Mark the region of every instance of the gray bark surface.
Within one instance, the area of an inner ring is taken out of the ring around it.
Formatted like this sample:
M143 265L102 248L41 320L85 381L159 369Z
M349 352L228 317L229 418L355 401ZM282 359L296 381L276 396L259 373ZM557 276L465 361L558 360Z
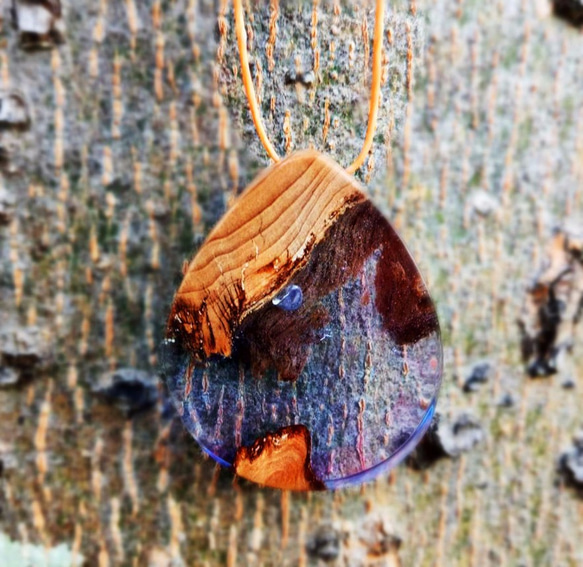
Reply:
M444 430L466 413L482 432L454 458L441 459L422 473L404 465L370 485L334 493L284 494L237 480L207 459L177 421L167 416L162 390L155 406L137 413L102 396L115 369L143 383L145 406L156 388L157 350L184 259L190 259L231 200L269 161L257 140L242 92L230 5L202 0L62 2L15 1L16 23L8 1L1 11L0 52L0 553L10 565L22 565L23 552L56 564L117 565L315 565L327 561L337 565L582 565L583 505L578 491L565 488L556 473L557 460L581 427L583 349L580 328L573 327L569 364L550 379L532 381L524 373L517 320L523 315L525 291L546 258L545 247L555 226L583 226L583 34L551 16L547 1L477 2L458 0L392 2L387 17L385 76L379 125L372 157L357 175L400 232L420 266L439 310L445 349L444 383L438 407ZM276 3L248 2L251 56L267 128L280 153L313 145L346 165L356 156L366 129L373 2L280 2L273 54L270 61L270 23ZM493 369L486 382L468 394L461 388L475 365L486 360ZM560 387L567 378L575 388Z

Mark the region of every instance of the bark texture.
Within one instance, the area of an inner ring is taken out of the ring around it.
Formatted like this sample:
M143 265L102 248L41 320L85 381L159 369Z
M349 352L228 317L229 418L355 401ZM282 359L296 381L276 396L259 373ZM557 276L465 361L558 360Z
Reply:
M134 413L125 388L122 407L94 395L94 385L115 369L130 368L157 373L157 351L184 260L190 258L232 199L268 161L255 135L242 94L230 6L207 0L12 1L3 3L0 36L0 466L0 554L56 554L61 564L73 564L72 554L88 565L308 565L325 559L343 565L582 564L581 499L556 482L556 459L581 425L581 325L573 331L574 388L561 388L561 374L539 381L527 380L520 356L519 318L526 289L543 261L546 242L565 219L581 224L583 204L583 34L552 16L547 1L470 2L465 0L395 1L388 10L382 107L374 153L358 174L377 205L391 217L419 263L438 308L445 339L446 375L438 410L447 424L463 413L482 425L481 441L455 459L443 459L421 473L404 466L360 490L294 496L236 481L205 458L166 409L163 391L155 408ZM249 46L267 128L280 153L313 145L346 166L357 154L366 126L373 5L357 1L252 2L247 2ZM492 377L469 395L460 387L473 366L486 358L493 368Z

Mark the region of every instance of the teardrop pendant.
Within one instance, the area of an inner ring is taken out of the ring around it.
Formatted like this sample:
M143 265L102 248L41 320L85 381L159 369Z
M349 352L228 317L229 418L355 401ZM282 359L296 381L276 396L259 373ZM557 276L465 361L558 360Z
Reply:
M397 233L367 198L363 186L332 159L311 149L293 154L260 173L213 230L189 266L172 304L163 351L166 382L186 427L209 455L241 476L264 485L293 490L335 488L368 480L402 460L414 447L431 422L442 373L442 351L437 314L419 272Z

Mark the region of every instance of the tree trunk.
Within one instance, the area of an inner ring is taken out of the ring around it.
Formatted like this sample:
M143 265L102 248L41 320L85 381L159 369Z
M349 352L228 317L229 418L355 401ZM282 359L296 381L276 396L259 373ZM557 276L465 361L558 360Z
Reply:
M234 197L269 161L256 135L242 90L231 6L207 0L65 2L16 0L4 6L0 43L0 382L0 527L0 552L17 566L26 543L30 557L56 557L54 564L72 565L75 556L88 565L305 565L329 560L339 565L572 564L581 561L581 502L555 482L555 461L580 424L581 393L560 388L561 378L534 382L523 376L517 321L524 292L542 258L543 245L554 226L583 215L583 101L582 34L550 16L545 2L394 1L387 10L381 113L373 153L356 176L369 187L372 200L390 217L417 259L438 308L444 336L446 372L438 409L445 427L467 412L481 423L483 442L455 460L443 459L422 474L404 466L360 489L297 495L259 488L215 467L171 414L161 387L156 405L148 408L157 382L157 353L184 260L190 259ZM312 145L346 166L357 156L366 129L374 5L353 0L278 2L246 1L251 64L267 130L280 155ZM474 365L486 359L495 371L477 392L463 393L460 387ZM113 370L132 383L132 394L111 398ZM583 348L574 341L573 368L581 368ZM509 409L498 401L509 393L516 405Z

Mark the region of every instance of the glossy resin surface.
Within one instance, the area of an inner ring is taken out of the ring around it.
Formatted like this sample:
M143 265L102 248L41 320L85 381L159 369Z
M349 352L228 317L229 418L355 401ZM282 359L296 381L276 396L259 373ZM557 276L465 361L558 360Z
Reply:
M442 349L436 312L417 268L395 230L366 197L359 183L332 160L312 150L294 154L265 171L252 183L214 229L192 262L174 299L162 353L165 379L184 424L204 450L222 464L233 467L237 474L264 485L295 490L335 488L368 480L400 461L413 448L431 421L442 373Z

